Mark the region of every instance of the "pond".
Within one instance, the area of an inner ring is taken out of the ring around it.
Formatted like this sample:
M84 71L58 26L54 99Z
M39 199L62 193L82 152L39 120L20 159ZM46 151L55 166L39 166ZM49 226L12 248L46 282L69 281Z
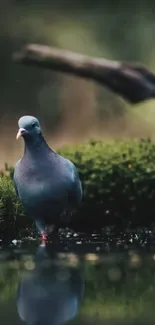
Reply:
M1 324L10 325L14 324L19 325L23 324L34 325L57 325L70 323L75 324L118 324L154 324L155 318L155 255L152 251L148 253L145 252L141 253L132 248L127 251L103 251L98 249L98 244L89 245L77 243L71 247L64 245L57 247L50 244L43 246L36 241L26 241L19 244L15 243L11 247L0 250L0 314Z

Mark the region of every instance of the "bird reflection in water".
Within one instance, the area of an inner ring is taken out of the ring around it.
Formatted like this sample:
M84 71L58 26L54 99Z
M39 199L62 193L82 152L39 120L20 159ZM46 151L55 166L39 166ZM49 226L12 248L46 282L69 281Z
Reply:
M19 317L29 325L55 325L64 324L75 317L78 311L79 305L83 296L84 290L84 286L83 273L80 266L69 264L53 257L51 258L45 246L40 246L37 251L35 262L35 266L33 270L26 271L24 274L18 289L17 300L17 306Z

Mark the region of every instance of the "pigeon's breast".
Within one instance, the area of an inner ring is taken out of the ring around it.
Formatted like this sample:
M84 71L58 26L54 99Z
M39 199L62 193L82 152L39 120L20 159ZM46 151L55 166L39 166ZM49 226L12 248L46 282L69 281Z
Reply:
M18 193L21 201L27 211L34 214L40 211L42 214L42 210L49 209L57 210L60 206L65 206L67 200L67 196L69 183L69 179L61 173L52 173L50 174L46 172L47 170L42 171L38 172L30 169L25 171L24 174L22 170L22 177L18 177L18 185L17 183Z

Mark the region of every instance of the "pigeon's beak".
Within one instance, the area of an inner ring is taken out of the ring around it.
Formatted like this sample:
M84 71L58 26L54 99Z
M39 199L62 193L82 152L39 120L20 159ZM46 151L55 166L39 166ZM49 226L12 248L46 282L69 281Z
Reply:
M25 134L26 130L24 128L20 128L16 136L17 141L19 138Z

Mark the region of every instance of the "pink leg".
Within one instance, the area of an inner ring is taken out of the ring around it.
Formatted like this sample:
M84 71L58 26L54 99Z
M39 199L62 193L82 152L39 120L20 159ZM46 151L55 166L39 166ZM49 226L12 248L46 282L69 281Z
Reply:
M42 244L45 245L47 240L47 235L43 232L41 233L42 239Z

